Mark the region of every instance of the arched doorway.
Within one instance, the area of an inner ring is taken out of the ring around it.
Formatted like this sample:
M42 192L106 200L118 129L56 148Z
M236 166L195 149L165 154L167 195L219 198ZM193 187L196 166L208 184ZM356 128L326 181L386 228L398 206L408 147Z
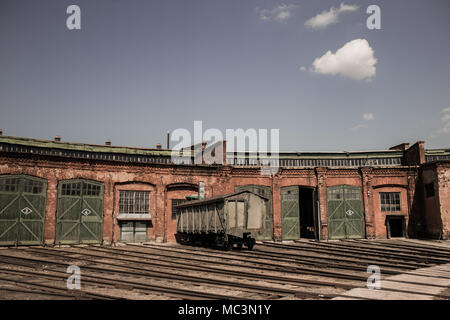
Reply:
M302 238L316 239L318 235L316 212L316 208L315 204L316 194L314 188L302 186L290 186L281 188L281 202L282 224L282 240L296 240Z
M0 245L39 245L43 243L47 185L47 181L43 179L35 177L23 175L6 175L0 177Z
M56 217L56 243L61 244L98 243L102 243L103 219L103 207L104 187L103 183L89 180L79 179L61 180L58 185L58 201Z
M327 205L328 227L328 239L344 239L365 238L365 228L363 208L362 197L362 187L343 185L327 187Z

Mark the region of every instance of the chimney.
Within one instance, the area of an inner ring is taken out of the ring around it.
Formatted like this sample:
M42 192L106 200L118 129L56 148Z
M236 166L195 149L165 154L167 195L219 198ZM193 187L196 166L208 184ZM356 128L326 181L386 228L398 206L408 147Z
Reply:
M55 136L54 141L59 142L61 141L61 137L59 136Z
M159 142L156 146L157 149L161 149L162 147L162 146Z
M107 139L105 142L106 147L107 146L111 146L111 140Z
M167 131L167 149L170 149L170 133L171 132Z
M388 149L391 150L398 150L405 151L409 148L410 144L408 143L401 143L401 144L394 146Z

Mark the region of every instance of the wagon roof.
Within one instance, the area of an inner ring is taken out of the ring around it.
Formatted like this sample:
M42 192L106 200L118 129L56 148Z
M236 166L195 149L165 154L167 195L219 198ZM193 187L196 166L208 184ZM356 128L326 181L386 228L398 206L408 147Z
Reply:
M263 199L268 200L270 199L266 197L258 194L252 191L247 190L243 190L238 192L227 194L217 196L206 199L200 200L196 200L190 201L180 204L174 207L179 208L186 207L194 205L201 205L211 203L218 202L224 199L228 198L244 193L250 193L255 195Z

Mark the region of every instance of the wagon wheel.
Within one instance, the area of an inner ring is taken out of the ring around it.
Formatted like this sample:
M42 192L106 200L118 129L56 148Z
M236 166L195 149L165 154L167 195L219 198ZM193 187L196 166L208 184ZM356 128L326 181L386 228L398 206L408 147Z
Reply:
M230 251L232 249L233 245L234 244L230 241L228 241L224 244L224 248L226 251Z
M243 245L244 244L240 243L238 244L237 245L237 249L241 250L243 246Z

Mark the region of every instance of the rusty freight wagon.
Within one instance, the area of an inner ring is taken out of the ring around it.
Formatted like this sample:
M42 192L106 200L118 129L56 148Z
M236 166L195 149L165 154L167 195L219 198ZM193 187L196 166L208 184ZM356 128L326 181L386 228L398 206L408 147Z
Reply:
M244 245L251 250L255 243L255 238L265 232L264 227L264 220L268 209L269 201L267 198L247 190L220 196L208 199L189 201L176 206L177 212L177 232L176 237L177 241L184 244L191 243L200 243L204 245L221 247L229 250L235 245L240 249Z

